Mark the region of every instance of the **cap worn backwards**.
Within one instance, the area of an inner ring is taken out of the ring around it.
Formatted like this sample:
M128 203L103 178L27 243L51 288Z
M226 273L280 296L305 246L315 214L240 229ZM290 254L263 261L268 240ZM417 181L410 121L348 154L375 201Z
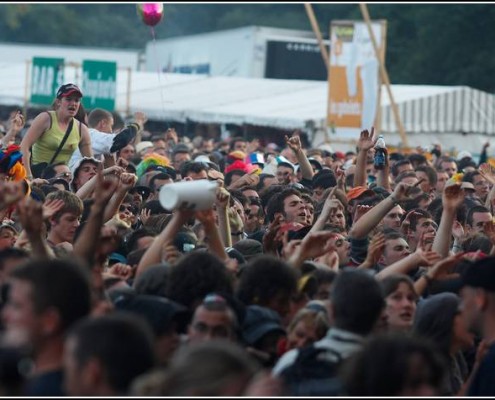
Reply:
M67 97L71 95L76 94L80 96L78 97L83 97L82 91L74 84L71 83L63 85L58 89L56 97L58 98Z

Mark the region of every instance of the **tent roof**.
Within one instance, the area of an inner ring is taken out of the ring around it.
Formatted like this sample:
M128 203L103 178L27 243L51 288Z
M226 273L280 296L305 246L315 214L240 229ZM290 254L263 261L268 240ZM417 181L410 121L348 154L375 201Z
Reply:
M150 120L172 120L184 122L188 119L199 122L218 123L248 124L286 129L305 128L310 121L320 127L324 127L327 111L328 83L320 81L265 79L230 77L210 77L203 75L175 74L131 71L130 94L128 99L128 72L118 69L116 110L122 113L140 111L145 112ZM449 132L467 132L495 134L495 96L469 87L456 86L392 85L392 92L398 107L404 127L408 133ZM26 64L0 63L0 105L24 105ZM382 132L397 132L387 91L382 87ZM65 82L77 82L74 68L65 67Z
M132 109L141 109L154 119L168 118L184 122L187 119L203 122L263 125L284 128L304 127L305 121L319 119L325 115L327 86L325 82L221 77L208 77L201 75L162 74L159 79L156 73L140 73L133 77L131 105Z

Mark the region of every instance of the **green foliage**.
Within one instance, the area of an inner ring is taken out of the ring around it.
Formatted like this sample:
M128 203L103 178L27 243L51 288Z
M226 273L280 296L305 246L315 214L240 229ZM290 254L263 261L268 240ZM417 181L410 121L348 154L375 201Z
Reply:
M491 77L495 66L495 58L491 46L495 39L495 7L491 4L375 4L369 4L369 12L372 19L385 19L387 23L386 65L392 83L411 84L467 85L491 92L495 92L495 80ZM2 41L41 44L142 49L152 38L152 30L139 19L136 10L136 4L92 3L73 4L67 3L26 3L22 4L0 4L0 29ZM303 3L259 3L255 4L227 3L208 4L202 3L164 3L164 18L154 29L157 40L180 36L253 25L305 30L312 30ZM339 19L362 20L358 4L348 4L314 3L313 8L323 36L328 38L330 21Z

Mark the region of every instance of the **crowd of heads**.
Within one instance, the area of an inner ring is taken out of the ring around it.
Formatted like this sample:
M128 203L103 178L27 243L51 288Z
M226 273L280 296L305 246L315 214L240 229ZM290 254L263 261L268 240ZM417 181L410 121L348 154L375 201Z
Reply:
M35 163L22 180L12 173L12 163L2 163L0 190L0 282L1 288L0 393L5 395L142 396L264 396L309 395L392 396L494 394L482 383L493 370L493 359L482 351L495 337L495 228L492 215L495 196L495 174L484 145L478 160L466 152L447 154L437 144L430 153L418 148L406 151L388 149L385 168L374 166L374 135L364 130L357 139L355 151L306 147L299 131L277 143L265 143L263 138L233 137L225 141L201 135L191 139L172 128L157 132L144 131L146 120L141 112L135 121L116 130L113 113L97 108L81 118L93 146L89 157L83 145L77 158L50 163L35 177ZM205 180L217 183L215 200L208 210L196 210L192 207L165 208L159 196L168 185ZM64 84L57 98L51 120L79 111L80 89ZM14 137L2 146L13 146L26 139ZM105 151L96 146L107 136L111 137ZM33 122L25 137L30 137L41 122ZM3 152L2 157L13 161L13 153Z

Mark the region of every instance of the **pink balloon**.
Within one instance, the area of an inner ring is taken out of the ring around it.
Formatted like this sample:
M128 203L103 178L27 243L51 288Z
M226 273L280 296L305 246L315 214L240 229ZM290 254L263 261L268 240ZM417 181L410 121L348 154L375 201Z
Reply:
M137 5L137 10L138 14L146 25L153 27L159 23L163 17L163 3L143 3Z

